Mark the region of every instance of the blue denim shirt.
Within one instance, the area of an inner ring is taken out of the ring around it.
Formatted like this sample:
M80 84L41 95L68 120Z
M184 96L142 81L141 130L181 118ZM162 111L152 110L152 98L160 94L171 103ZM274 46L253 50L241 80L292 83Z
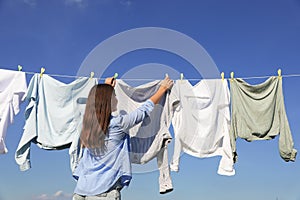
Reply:
M79 162L79 163L73 174L74 178L77 179L77 184L74 192L79 195L90 196L99 194L109 191L118 181L121 187L129 185L130 181L132 177L129 151L130 153L130 144L128 130L145 119L155 107L151 100L147 100L143 105L131 113L123 115L113 116L110 121L109 130L106 139L106 150L103 154L95 155L90 149L86 148L83 151L83 155Z

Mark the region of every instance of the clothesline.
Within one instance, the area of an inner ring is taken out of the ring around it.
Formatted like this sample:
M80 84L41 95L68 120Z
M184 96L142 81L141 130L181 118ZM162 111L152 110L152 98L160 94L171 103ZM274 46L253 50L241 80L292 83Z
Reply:
M268 78L273 76L275 75L268 75L270 76L265 75L267 76L263 76L249 77L238 77L236 78L247 79L255 79ZM300 77L300 74L285 74L287 75L283 75L281 76L285 78L294 77Z
M53 74L46 74L53 77L71 78L83 78L88 76L77 76L71 75ZM122 80L127 81L153 81L158 79L142 78L122 78ZM234 77L236 78L240 78L245 80L248 79L259 79L268 78L276 75L264 75L262 76L242 77ZM280 76L284 78L295 77L300 77L300 74L284 74L286 75L282 75ZM195 81L203 80L205 78L184 78L184 80ZM31 72L21 71L25 73L25 74L29 74L33 75L39 73L37 72ZM104 80L107 78L97 78L97 80ZM231 78L225 78L224 76L224 79L228 79L229 80ZM220 77L216 77L216 79L218 78ZM210 79L212 79L211 77Z
M159 169L166 169L165 177L169 176L170 170L179 171L179 159L184 146L188 147L184 152L196 157L222 156L218 170L218 174L230 176L236 174L233 166L236 159L236 138L240 137L248 141L259 140L269 140L280 133L279 146L280 156L286 161L295 161L297 152L294 146L285 109L281 77L298 77L300 74L291 74L282 76L280 68L277 76L244 77L243 79L272 77L259 86L245 85L243 81L230 81L230 85L225 81L220 81L224 76L224 72L219 79L211 80L202 79L210 86L211 91L207 92L206 85L201 83L197 88L175 82L172 90L162 103L163 109L158 114L165 117L153 116L161 121L151 120L153 125L147 130L148 125L143 127L143 131L150 134L145 138L150 138L149 149L145 151L145 140L140 143L139 138L135 132L130 146L142 144L141 148L137 146L133 148L137 150L134 155L134 163L139 164L148 162L147 158L152 159L161 151L162 156L157 156L160 162ZM27 72L19 73L23 70L4 70L0 69L1 73L0 77L1 87L5 88L0 95L6 101L1 101L4 107L8 108L1 111L0 127L4 127L0 132L0 140L4 142L8 125L12 123L13 118L20 110L20 104L26 99L30 100L25 108L26 118L23 134L15 154L15 159L21 170L24 171L30 169L30 144L39 141L38 147L49 150L68 148L71 143L69 151L72 173L79 161L81 152L79 140L81 124L86 102L81 100L86 98L97 82L96 78L76 79L73 84L67 85L56 80L45 75L45 69L41 68L41 73ZM141 87L140 93L134 93L137 89L123 86L115 88L115 92L119 99L118 110L125 110L132 113L143 99L149 99L150 95L154 93L160 83L156 83L150 87ZM164 154L168 155L165 138L172 138L168 131L153 132L152 130L168 130L172 124L175 141L173 157L169 167L168 159ZM149 109L155 108L153 102L147 100L141 116ZM5 143L0 142L0 154L8 152ZM33 75L28 86L25 73ZM141 152L154 152L155 155L140 156ZM184 144L180 144L181 138L192 138L192 140L186 140ZM156 134L155 138L159 138L159 142L153 142L152 134ZM52 74L52 76L69 77L78 77L74 76ZM195 102L195 98L200 99L209 99L209 101L199 101ZM144 79L125 79L129 80L146 80ZM229 75L234 79L234 72ZM134 123L127 118L127 123ZM222 144L216 149L215 144ZM56 132L61 134L53 134L52 129ZM274 133L273 127L278 127ZM261 133L267 133L263 138ZM240 110L241 104L245 108ZM56 116L63 112L63 116ZM265 126L266 122L272 126ZM238 135L241 131L245 135ZM188 79L192 81L201 79ZM194 150L188 152L188 148ZM40 75L45 76L40 79ZM251 133L253 129L255 134ZM166 151L162 152L161 148ZM118 82L122 85L122 81Z

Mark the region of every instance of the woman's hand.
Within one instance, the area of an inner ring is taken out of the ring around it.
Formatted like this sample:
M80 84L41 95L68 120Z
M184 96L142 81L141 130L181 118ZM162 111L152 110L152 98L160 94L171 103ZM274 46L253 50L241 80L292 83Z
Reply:
M112 86L113 87L115 87L116 81L117 80L113 77L110 77L105 79L105 84L108 84Z
M154 104L158 104L162 96L164 95L167 90L171 89L171 88L173 85L173 80L172 80L167 76L166 75L165 79L160 82L160 86L156 93L151 97L150 98L150 99Z
M172 88L173 84L173 80L171 80L167 75L164 80L162 80L160 84L160 88L165 90L166 91Z

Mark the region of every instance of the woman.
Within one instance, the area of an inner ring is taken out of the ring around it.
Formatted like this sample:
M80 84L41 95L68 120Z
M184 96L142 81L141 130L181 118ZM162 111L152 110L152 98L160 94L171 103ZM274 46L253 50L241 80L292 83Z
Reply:
M123 187L129 185L131 178L131 165L129 155L129 129L144 120L150 113L153 109L155 104L157 104L166 91L172 87L173 81L166 77L161 83L160 87L156 93L139 108L131 113L124 115L119 115L113 116L112 113L117 110L117 103L118 101L114 92L114 87L117 81L113 78L107 78L104 84L95 85L91 90L88 97L83 121L83 125L80 140L84 148L83 155L73 175L77 180L77 184L74 193L73 200L121 200L120 192Z

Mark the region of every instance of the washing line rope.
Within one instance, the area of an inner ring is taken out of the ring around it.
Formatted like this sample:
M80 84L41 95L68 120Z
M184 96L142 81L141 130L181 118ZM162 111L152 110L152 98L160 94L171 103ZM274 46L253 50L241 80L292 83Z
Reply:
M268 78L276 75L268 75L270 76L265 75L267 76L262 76L248 77L238 77L236 78L245 79L257 79ZM286 75L282 75L280 76L286 78L293 77L300 77L300 74L284 74Z
M87 76L76 76L70 75L52 74L46 74L53 77L71 78L87 78ZM268 78L276 75L263 75L265 76L261 76L245 77L234 77L236 78L245 79L243 80L250 79L259 79ZM158 79L139 78L125 78L121 80L128 81L153 81ZM282 75L280 76L284 78L295 77L300 77L300 74L284 74L286 75ZM203 80L205 78L184 78L184 80L195 81ZM39 74L38 72L31 72L21 71L24 72L26 74L32 74L30 75ZM107 78L96 78L99 80L104 80ZM226 79L230 80L230 78L223 78ZM216 79L220 78L218 77L214 79ZM10 70L9 68L8 70Z

